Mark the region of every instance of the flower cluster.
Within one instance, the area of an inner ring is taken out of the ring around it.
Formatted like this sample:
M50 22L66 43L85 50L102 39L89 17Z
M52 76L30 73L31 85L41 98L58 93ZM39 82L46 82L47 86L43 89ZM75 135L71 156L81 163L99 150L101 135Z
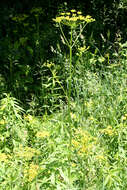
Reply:
M83 155L84 153L88 154L92 154L91 153L93 150L95 143L96 145L97 139L91 135L90 134L89 132L82 130L77 130L75 134L75 136L76 140L74 140L73 138L72 143L73 148L77 150L80 155Z
M2 119L1 121L0 119L0 125L2 125L6 124L6 121Z
M44 138L49 136L49 132L47 131L43 131L41 132L40 130L38 133L37 131L36 137L39 138Z
M30 122L32 122L34 118L32 115L28 114L29 115L24 116L24 119Z
M123 117L122 115L122 121L123 121L127 120L127 115L126 113Z
M30 147L26 147L20 146L17 152L16 153L17 156L25 159L28 160L32 159L32 157L34 157L36 155L41 154L39 153L41 152L36 149Z
M31 124L36 124L38 122L37 118L36 118L33 116L29 114L27 115L26 116L25 114L24 119L30 123Z
M0 162L6 162L8 160L8 156L4 153L0 153Z
M89 47L84 46L83 47L79 47L78 50L77 56L82 56L82 54L86 52L90 47L88 46Z
M108 158L106 153L101 151L102 152L97 152L97 154L93 157L95 158L93 158L96 163L98 166L98 167L102 167L104 165L109 167Z
M107 128L101 130L101 134L102 133L106 135L111 136L116 135L116 131L111 127L113 126L107 126Z
M31 163L29 167L29 168L24 169L24 176L27 177L28 181L31 182L34 178L35 180L35 178L38 174L38 172L39 166L33 163Z
M59 16L54 19L53 20L58 23L61 23L68 26L76 28L74 27L76 27L83 22L89 23L95 21L95 19L94 19L90 16L89 15L85 16L82 15L82 12L74 10L69 11L71 12L64 12L59 15L61 16Z

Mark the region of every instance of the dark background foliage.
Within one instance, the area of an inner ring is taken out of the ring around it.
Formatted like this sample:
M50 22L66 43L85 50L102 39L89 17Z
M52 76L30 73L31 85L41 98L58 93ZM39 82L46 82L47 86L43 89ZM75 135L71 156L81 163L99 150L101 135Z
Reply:
M65 61L67 50L60 40L59 29L55 27L52 20L59 12L72 9L81 10L84 15L91 15L97 21L87 27L84 33L85 38L84 39L86 44L90 46L90 51L94 53L97 48L104 57L108 54L111 56L113 52L118 51L120 42L124 43L127 39L127 26L126 22L127 8L126 0L103 0L77 1L73 0L64 2L61 0L49 0L45 1L43 0L39 1L35 0L30 1L26 0L22 1L14 0L9 1L5 0L0 2L0 81L0 92L8 92L23 102L24 107L29 107L29 105L37 107L41 107L50 106L58 101L57 95L53 99L52 95L55 89L55 94L59 94L59 88L58 83L53 89L53 80L51 71L44 64L49 61L57 63L54 69L58 74L64 85L65 75L62 68ZM31 12L31 9L41 7L41 13ZM17 21L14 19L15 17L22 18ZM34 106L34 102L36 102Z

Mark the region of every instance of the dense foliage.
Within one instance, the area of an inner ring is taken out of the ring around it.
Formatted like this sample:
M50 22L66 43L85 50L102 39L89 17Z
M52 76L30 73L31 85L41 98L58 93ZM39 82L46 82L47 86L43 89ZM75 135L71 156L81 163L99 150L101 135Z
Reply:
M0 189L3 190L105 190L127 190L127 184L126 178L127 174L126 169L127 157L126 153L127 139L127 61L127 27L126 23L127 5L127 0L115 0L65 1L67 2L53 0L41 1L10 1L0 1L0 101Z
M31 108L30 103L36 100L36 109L44 110L43 106L45 105L47 110L51 112L51 106L57 102L57 95L54 98L49 96L53 90L55 94L59 94L60 90L58 86L51 88L53 81L52 73L49 70L45 65L47 61L52 62L55 64L54 72L57 72L58 76L60 76L64 86L65 74L63 66L63 62L67 62L68 56L68 51L67 49L60 39L59 29L54 27L54 23L52 20L59 12L68 10L73 8L82 11L84 15L90 15L97 20L94 24L88 25L86 30L80 38L78 46L84 45L89 46L89 54L95 54L93 55L105 59L102 65L106 65L110 57L110 63L114 62L113 53L118 53L119 49L119 43L124 43L126 40L127 31L126 26L126 18L125 16L127 12L126 5L126 1L97 1L92 0L90 1L70 1L66 2L53 0L53 1L48 0L47 2L43 1L31 1L31 3L28 1L7 1L1 1L0 20L0 62L1 92L11 92L13 96L22 101L24 108ZM75 51L74 62L78 59L76 55L76 48ZM95 67L99 67L97 63Z

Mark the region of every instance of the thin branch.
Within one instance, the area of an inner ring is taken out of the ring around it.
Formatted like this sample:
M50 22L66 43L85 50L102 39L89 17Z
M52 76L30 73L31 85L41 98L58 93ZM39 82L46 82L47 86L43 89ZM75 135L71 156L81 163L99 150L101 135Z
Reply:
M65 35L64 34L63 30L60 23L59 22L60 29L62 34L67 46L70 47L70 45Z
M73 47L81 34L86 26L87 24L88 23L84 24L84 25L80 32L76 38L72 46Z

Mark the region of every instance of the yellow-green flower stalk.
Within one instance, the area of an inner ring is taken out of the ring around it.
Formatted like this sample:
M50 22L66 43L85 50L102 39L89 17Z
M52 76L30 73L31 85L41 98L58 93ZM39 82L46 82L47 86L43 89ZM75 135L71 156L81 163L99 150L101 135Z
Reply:
M70 165L68 173L70 181L71 181L71 170L70 172L71 165L71 161L72 143L72 137L71 120L71 107L70 103L71 97L71 89L72 71L72 50L76 43L79 37L87 24L96 20L94 19L90 16L89 15L85 16L82 15L82 12L81 12L73 9L68 12L64 12L59 15L61 16L58 16L54 19L52 20L55 21L59 25L63 38L65 42L66 46L68 46L69 50L69 81L67 94L68 98L67 97L68 103L68 110L69 126L68 130L69 134L69 154L68 158L69 164ZM68 40L65 35L62 27L64 25L70 27L70 39ZM74 29L76 29L81 23L83 26L76 38L74 41L73 37L73 33Z

